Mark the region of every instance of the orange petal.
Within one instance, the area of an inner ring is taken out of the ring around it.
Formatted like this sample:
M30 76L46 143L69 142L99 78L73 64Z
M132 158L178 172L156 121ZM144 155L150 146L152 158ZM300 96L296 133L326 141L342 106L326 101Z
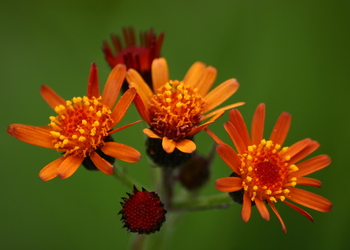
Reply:
M251 141L253 145L259 145L261 141L264 137L264 132L265 112L265 105L266 104L263 103L259 104L255 111L252 122L251 133Z
M169 73L166 59L164 58L157 58L153 60L152 65L152 79L154 92L158 92L156 91L162 86L166 84L169 80Z
M193 87L198 82L202 75L206 67L204 63L200 62L195 62L189 69L186 74L182 81L187 85Z
M98 75L97 71L97 67L95 63L92 63L90 68L90 72L88 82L87 93L87 97L91 99L93 97L98 98L100 95L99 88Z
M172 153L174 151L176 144L173 140L166 138L168 137L163 137L162 140L162 146L165 152L166 151L168 153Z
M84 158L77 156L69 155L71 156L65 157L65 158L63 162L60 165L57 171L57 176L61 178L61 179L65 179L69 177L73 174L75 173L78 168L82 163L84 159Z
M217 109L216 109L213 111L207 114L203 117L203 120L207 119L212 116L230 109L236 108L245 104L245 102L236 102L236 103L228 105L224 107Z
M293 174L297 177L305 176L321 169L327 166L331 163L331 160L329 156L325 155L320 155L315 157L314 157L304 161L298 164L297 166L299 169L300 170L296 172Z
M269 204L275 214L280 222L282 227L282 231L285 233L287 233L287 230L285 225L282 219L282 218L278 212L274 205L271 201L268 201Z
M113 123L112 127L113 127L120 122L120 121L124 116L129 107L132 102L134 98L136 93L136 89L134 88L130 88L122 95L117 104L113 110L111 117L113 119Z
M180 151L184 153L191 153L196 150L196 145L192 140L186 139L184 139L178 142L176 142L175 147Z
M300 185L305 185L317 187L321 187L322 184L321 181L320 181L316 179L304 177L299 177L297 180L297 184Z
M53 144L52 141L53 139L48 130L44 128L31 126L27 125L17 124L13 124L9 126L7 131L9 134L26 143L46 148L55 149Z
M205 130L212 138L216 143L221 144L225 144L222 140L217 137L212 131L206 128L205 129Z
M106 142L104 146L101 148L102 152L117 159L127 162L134 163L139 161L141 157L141 156L140 152L133 148L129 146L120 143L114 142Z
M230 97L238 90L239 86L239 84L236 79L230 79L228 80L227 80L221 84L204 96L204 98L207 103L205 107L204 113L206 113L211 110L218 106L225 101Z
M275 144L283 145L284 142L286 138L287 137L291 122L291 114L287 113L288 112L283 112L279 117L274 127L270 136L270 141L271 139L274 143Z
M146 123L150 124L150 120L149 113L148 109L146 108L147 104L144 104L143 100L142 99L138 93L137 92L134 98L134 103L136 107L138 112L142 118Z
M190 68L187 72L183 80L183 81L186 85L194 87L197 83L201 77L203 73L206 68L206 66L204 63L200 62L195 62Z
M293 204L288 202L285 200L282 202L286 204L304 216L312 222L314 222L313 217L308 213L304 210Z
M153 138L161 139L161 137L159 136L150 129L146 128L144 130L143 128L143 133L147 135L148 137Z
M39 176L43 181L47 181L52 179L56 177L57 177L57 171L62 162L65 160L65 157L61 157L52 162L47 165L40 171Z
M67 102L54 91L49 87L46 85L42 85L40 89L40 93L42 97L48 104L52 109L55 109L56 106L61 105L65 105L66 103Z
M198 93L202 96L205 96L208 92L209 90L212 86L215 80L217 75L217 71L214 67L210 66L206 68L205 68L199 80L195 83L191 84L192 86L193 87L198 89Z
M97 153L94 151L90 156L90 158L94 164L99 170L105 174L113 174L113 165L104 159Z
M102 94L102 100L103 104L104 104L111 109L113 108L115 101L116 101L120 91L122 85L125 78L126 70L126 66L122 64L118 64L113 68L108 77Z
M137 71L133 69L129 69L126 74L126 78L129 84L129 87L135 87L143 102L146 104L148 103L154 94L151 89L141 76Z
M248 193L246 192L244 192L243 201L242 211L241 213L242 219L244 222L248 222L250 218L251 214L251 199Z
M218 144L216 148L217 152L222 159L235 173L239 174L240 172L241 161L237 154L229 145L225 144Z
M297 162L301 160L316 150L320 146L318 142L316 141L311 141L308 145L307 147L306 147L301 151L290 159L289 163L292 164Z
M220 112L222 113L218 113L214 116L208 121L203 124L192 129L188 134L188 136L194 135L198 133L202 130L206 128L208 126L213 123L224 114L224 111Z
M235 144L237 150L240 154L244 153L249 145L250 144L245 144L245 143L241 137L235 126L230 122L225 122L224 125L225 130L226 130L234 144Z
M229 117L230 121L232 124L237 130L239 134L245 145L251 145L251 144L247 128L244 120L240 112L236 109L232 109L229 113Z
M223 192L234 192L242 189L242 179L238 177L226 177L218 179L215 182L215 188L220 191Z
M270 219L270 215L268 210L265 204L261 199L257 198L255 198L255 203L259 212L263 219L267 220L268 222Z
M130 124L125 125L116 129L109 131L108 134L110 135L126 128L138 123L142 122L142 120L139 120Z
M332 203L327 199L323 197L305 190L297 188L290 187L290 195L288 198L292 201L299 204L312 209L322 212L327 212L331 211L332 207Z

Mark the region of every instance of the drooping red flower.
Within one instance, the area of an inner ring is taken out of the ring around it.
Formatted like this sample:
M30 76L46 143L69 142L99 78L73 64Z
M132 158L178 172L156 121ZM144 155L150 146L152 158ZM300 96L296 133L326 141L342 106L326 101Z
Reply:
M101 171L106 174L113 174L113 165L102 157L97 151L101 151L106 155L128 162L136 162L140 159L141 155L137 150L129 146L114 141L106 140L110 135L127 127L133 124L126 125L117 129L112 130L121 120L133 100L136 93L136 88L131 88L123 95L115 106L114 105L119 94L122 83L125 77L126 69L124 65L118 64L111 72L108 78L102 94L100 95L98 83L97 68L95 64L91 65L86 96L74 98L66 101L47 86L43 85L40 90L42 97L55 111L58 115L50 117L50 122L48 126L34 126L19 124L13 124L8 127L8 133L13 136L22 141L37 146L54 149L63 154L63 156L45 166L39 173L40 178L45 181L50 180L58 176L63 179L71 176L83 162L85 158L90 158L94 165Z
M265 115L265 104L260 104L257 108L253 118L251 132L250 136L243 118L239 111L235 109L231 110L229 115L230 121L225 123L224 127L234 144L238 152L222 141L208 129L206 130L217 143L217 152L224 161L234 172L230 177L226 177L216 180L215 186L219 191L232 193L237 192L243 192L243 198L241 194L231 196L236 197L241 196L242 210L242 219L246 222L250 219L252 205L254 202L261 215L265 220L269 220L270 216L267 208L265 204L268 204L279 220L282 226L282 230L286 233L286 227L281 217L274 204L278 202L283 202L313 222L311 215L301 208L287 200L318 211L327 212L331 211L332 203L327 199L308 191L301 189L295 186L302 185L321 187L321 181L306 176L329 165L331 161L327 155L321 155L299 162L313 152L319 147L319 143L308 138L300 141L289 147L282 147L288 133L291 121L291 115L285 112L281 114L274 127L268 141L263 138Z
M127 228L128 232L133 232L141 234L149 234L154 232L159 231L166 218L165 216L167 212L164 208L164 206L159 197L155 192L148 192L146 189L142 188L142 191L138 191L136 187L134 187L133 194L128 194L129 198L122 198L124 203L121 202L122 210L118 213L123 215L121 219L124 223L123 228Z
M123 28L124 45L121 37L116 35L111 35L112 44L113 50L108 42L104 41L102 49L105 55L106 60L112 68L118 64L121 63L126 65L127 69L131 68L135 70L140 73L150 87L152 86L151 71L151 66L153 59L160 57L161 49L164 37L164 33L161 33L157 36L151 28L148 32L140 32L139 43L138 45L136 35L134 29L130 27L131 28ZM127 82L123 86L123 90L126 91L128 87Z

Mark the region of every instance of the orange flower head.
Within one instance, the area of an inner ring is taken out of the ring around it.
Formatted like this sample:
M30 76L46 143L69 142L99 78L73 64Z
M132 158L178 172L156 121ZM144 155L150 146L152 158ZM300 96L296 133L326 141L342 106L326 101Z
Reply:
M132 68L139 72L146 81L149 86L152 86L151 71L151 66L153 59L158 58L160 55L162 45L164 37L164 33L161 33L157 36L151 28L148 32L140 32L139 44L137 44L135 32L134 28L123 28L123 35L125 43L125 46L122 45L122 40L119 36L115 35L111 35L112 45L114 47L115 53L113 53L112 49L106 41L103 43L103 47L102 49L105 55L106 60L112 68L120 63L126 65L127 69ZM123 85L123 90L125 91L129 88L126 80Z
M130 162L137 162L140 158L140 153L136 150L128 146L113 141L109 135L133 124L126 125L118 129L112 130L115 125L121 120L129 106L133 100L136 93L136 89L132 88L125 93L114 108L113 107L118 95L127 70L124 65L119 64L111 71L102 95L99 94L99 90L97 76L97 67L92 63L89 80L87 95L82 97L74 97L73 99L65 101L51 89L44 84L41 88L41 94L44 99L55 111L58 116L51 116L49 125L37 127L33 126L18 124L13 124L8 127L8 133L18 139L30 144L53 149L63 153L62 157L52 162L43 168L39 175L44 180L49 180L58 176L61 178L67 178L73 174L81 164L91 160L93 165L106 174L113 174L113 166L109 158L115 158Z
M314 221L310 214L296 205L286 200L288 200L321 212L329 212L333 204L328 200L311 192L295 187L298 185L306 185L320 187L322 182L305 176L329 165L331 161L327 155L323 155L317 156L299 163L298 162L316 150L320 146L317 142L310 139L305 139L296 143L289 147L282 147L284 141L288 133L292 116L286 112L282 113L275 125L272 134L268 140L263 139L264 124L265 116L265 104L260 104L255 112L252 124L251 136L249 136L245 123L239 111L234 109L230 111L230 121L225 123L224 127L235 145L238 153L222 141L209 130L206 130L218 144L217 151L220 156L234 172L231 176L218 179L215 183L216 188L220 191L225 192L229 192L231 196L236 202L243 203L242 214L242 220L248 221L251 214L251 207L254 203L264 219L269 220L270 216L265 204L269 204L271 208L282 224L282 229L286 234L286 228L282 219L274 205L277 202L283 202L312 221Z
M191 140L194 135L199 132L212 123L222 115L225 110L245 104L243 103L237 103L209 112L225 101L235 93L239 86L238 82L234 79L229 79L210 92L209 91L215 80L216 76L216 69L210 66L208 67L200 62L194 63L182 81L174 80L170 80L169 76L167 63L164 58L158 58L153 60L152 67L152 74L153 90L148 86L138 72L132 69L129 69L126 76L130 87L135 87L138 93L135 98L134 102L142 118L149 124L150 128L144 129L144 133L150 138L157 139L161 139L162 148L166 153L171 154L176 149L184 153L192 153L196 148L195 143ZM200 124L208 118L212 118L203 124Z

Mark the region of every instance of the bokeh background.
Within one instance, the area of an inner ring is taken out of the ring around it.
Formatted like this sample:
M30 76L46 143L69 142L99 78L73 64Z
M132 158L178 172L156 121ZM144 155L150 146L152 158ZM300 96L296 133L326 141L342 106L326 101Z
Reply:
M41 168L58 157L58 152L22 143L5 132L10 123L45 125L53 112L40 96L39 87L46 83L67 99L85 94L90 64L95 61L99 68L99 77L102 87L110 71L101 50L102 40L108 40L111 33L120 34L123 26L133 26L139 32L154 28L155 32L166 32L162 55L167 58L172 79L181 79L192 63L199 60L218 68L217 84L234 76L241 84L240 90L225 104L243 100L248 104L239 108L249 124L254 110L259 103L265 102L267 107L266 137L282 110L290 112L294 118L286 146L308 137L321 142L321 147L312 155L327 154L333 159L330 166L312 175L323 182L323 188L307 188L333 201L331 213L322 213L308 209L315 219L315 224L283 204L277 206L287 226L288 232L285 236L276 217L272 215L269 222L264 221L255 209L249 222L245 224L240 217L241 206L234 204L227 209L187 213L175 229L167 249L347 249L350 222L349 181L350 167L348 163L350 118L349 113L349 41L349 1L239 1L235 0L197 1L162 1L158 0L138 1L1 1L0 6L0 54L1 110L0 225L0 249L127 249L132 235L121 228L119 203L129 190L114 179L99 172L89 172L82 167L70 178L65 180L55 179L44 183L37 176ZM144 153L143 128L146 124L139 124L115 135L118 140L133 146ZM120 163L131 175L150 186L148 161L146 155L136 164ZM230 174L229 168L217 156L212 166L212 178L200 194L204 195L217 194L212 181ZM201 153L208 154L213 142L204 131L196 137ZM228 119L226 114L209 127L225 141L229 140L221 125ZM121 124L127 124L140 118L133 106Z

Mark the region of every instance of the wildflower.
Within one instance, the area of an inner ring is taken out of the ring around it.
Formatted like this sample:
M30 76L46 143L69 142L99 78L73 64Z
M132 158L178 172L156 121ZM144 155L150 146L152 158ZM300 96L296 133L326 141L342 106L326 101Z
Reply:
M64 155L45 166L39 173L40 178L45 181L53 179L57 176L64 179L70 177L77 169L82 164L85 159L89 157L96 167L105 174L113 174L113 165L98 154L98 150L109 156L128 162L137 162L141 156L137 150L129 146L116 142L106 140L110 135L133 124L131 124L112 130L115 125L122 119L130 104L133 100L136 92L134 88L129 89L119 100L114 109L113 107L117 98L126 73L126 69L124 65L119 64L111 71L101 96L99 90L97 72L97 67L92 63L88 83L87 94L83 97L75 97L71 100L64 100L50 88L44 84L41 88L40 92L45 101L55 110L58 116L51 116L49 126L34 126L18 124L13 124L8 127L9 134L24 142L38 146L54 149L62 153Z
M151 80L151 66L153 59L158 58L160 55L162 45L164 37L164 33L161 33L157 36L151 28L148 32L140 32L140 43L138 46L136 39L135 30L132 28L123 28L123 34L125 42L125 46L122 45L122 40L119 36L115 35L111 35L112 45L114 47L115 53L113 53L111 48L108 43L104 41L102 49L105 55L106 60L112 68L118 64L121 63L126 65L127 69L132 68L139 72L143 78L151 88L152 84ZM126 81L124 81L123 88L124 92L128 89L128 85Z
M152 66L152 70L153 90L147 85L138 72L133 69L128 69L126 77L130 87L135 87L138 93L135 97L134 102L142 118L151 126L142 131L150 138L157 139L161 139L162 148L168 154L173 153L175 148L184 153L192 153L196 148L196 144L190 139L196 134L212 123L228 109L245 104L240 102L216 110L209 113L209 111L217 107L235 93L240 84L234 79L229 79L210 92L209 91L215 80L216 76L216 69L199 62L193 64L182 81L174 80L169 80L167 61L163 58L153 59ZM203 120L211 117L211 119L203 124L199 125Z
M148 192L146 189L142 188L142 191L138 191L135 186L132 194L128 194L129 198L122 198L124 203L121 202L122 210L118 213L123 215L121 219L124 224L123 228L127 228L129 232L135 232L141 234L148 234L153 233L160 230L160 228L166 219L165 216L167 212L164 208L163 204L160 200L158 195L154 192Z
M260 214L265 220L269 220L270 216L267 208L265 204L269 205L281 223L283 232L286 233L286 227L274 204L280 201L286 204L313 222L311 215L301 208L287 200L318 211L327 212L331 210L332 204L329 200L313 193L296 187L298 185L304 185L320 187L322 182L313 178L303 177L329 165L331 161L327 155L320 155L301 162L300 161L313 152L319 147L319 143L308 138L300 141L289 147L282 147L289 130L291 119L291 115L285 112L281 114L274 127L268 140L263 139L264 124L265 116L265 104L260 104L257 108L252 121L251 137L249 135L244 121L239 111L234 109L230 111L230 121L224 124L225 129L234 143L237 150L238 154L229 146L223 142L209 130L206 130L218 144L217 151L220 156L230 168L235 172L232 176L219 179L215 182L215 186L219 191L232 193L237 192L243 192L243 197L242 218L246 223L249 219L251 214L251 207L254 202Z

